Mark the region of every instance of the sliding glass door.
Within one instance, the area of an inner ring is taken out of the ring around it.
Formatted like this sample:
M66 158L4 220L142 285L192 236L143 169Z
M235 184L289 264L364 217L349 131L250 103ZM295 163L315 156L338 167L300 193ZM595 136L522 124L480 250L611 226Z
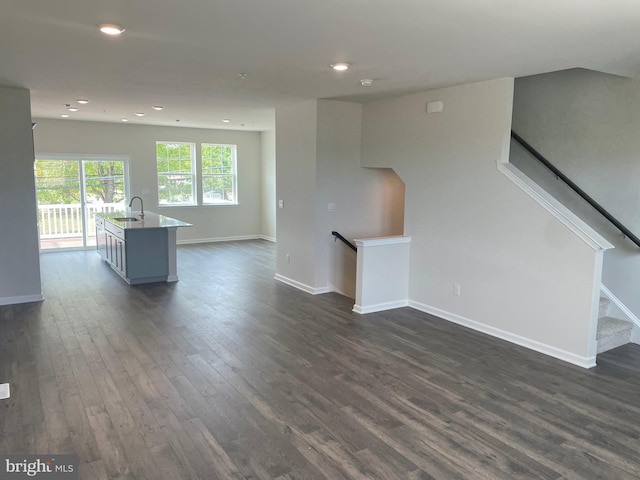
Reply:
M128 189L128 161L123 158L101 157L88 157L41 155L35 160L35 172L38 207L38 219L41 250L90 247L96 245L94 213L124 210Z

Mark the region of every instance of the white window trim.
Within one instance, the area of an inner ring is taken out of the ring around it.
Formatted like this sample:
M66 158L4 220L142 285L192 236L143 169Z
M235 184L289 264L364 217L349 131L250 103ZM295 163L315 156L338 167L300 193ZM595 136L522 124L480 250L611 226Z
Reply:
M237 144L229 144L204 142L200 144L199 152L200 158L200 169L202 188L202 192L201 205L205 207L235 206L239 204L238 183L238 175L237 171L238 167L237 154ZM233 155L233 173L229 174L205 174L202 165L204 160L202 157L202 149L204 146L208 146L231 147ZM225 177L223 176L232 177L233 181L233 186L234 198L233 202L218 202L204 203L204 179L208 177Z
M198 185L197 164L199 155L197 151L197 145L195 142L173 141L156 141L155 146L155 159L156 179L158 206L160 208L191 207L198 206L198 191L199 193ZM158 163L157 148L159 144L191 145L192 149L191 164L192 189L192 202L188 203L160 203L160 185L158 181L160 177L161 173L158 172Z

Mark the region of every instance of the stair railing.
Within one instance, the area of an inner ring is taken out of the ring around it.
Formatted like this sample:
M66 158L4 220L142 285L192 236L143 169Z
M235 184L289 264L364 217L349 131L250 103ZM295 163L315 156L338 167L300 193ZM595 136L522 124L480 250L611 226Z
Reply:
M611 223L626 237L640 248L640 239L635 235L619 221L592 198L541 154L521 137L517 133L512 130L511 137L533 156L552 172L555 176L561 180Z
M339 233L336 231L332 231L331 234L335 237L334 240L335 241L339 239L340 240L346 245L353 250L357 252L357 247L343 236Z

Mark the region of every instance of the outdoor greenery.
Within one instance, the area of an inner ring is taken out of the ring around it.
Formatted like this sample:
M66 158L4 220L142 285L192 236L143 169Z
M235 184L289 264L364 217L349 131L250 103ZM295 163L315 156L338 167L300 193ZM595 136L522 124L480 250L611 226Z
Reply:
M229 145L222 145L202 144L202 161L203 203L207 204L214 203L222 203L233 202L235 197L235 146Z
M80 203L81 192L80 185L80 162L71 160L55 160L37 159L35 163L35 171L38 205L65 204L73 204ZM124 201L124 163L120 161L83 161L85 179L86 197L87 203L116 203Z
M158 142L156 146L159 204L195 204L195 145L188 143L165 143ZM235 203L235 173L235 145L202 144L201 148L202 170L202 195L204 204L227 203Z
M194 172L193 167L194 151L194 145L187 143L163 143L157 142L156 148L159 204L195 204L194 185Z

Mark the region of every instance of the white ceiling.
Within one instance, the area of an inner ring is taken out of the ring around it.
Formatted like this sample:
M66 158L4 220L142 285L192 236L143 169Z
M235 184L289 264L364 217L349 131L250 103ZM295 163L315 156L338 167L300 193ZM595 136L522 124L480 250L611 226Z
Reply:
M33 117L56 118L65 111L64 105L85 97L92 102L71 115L72 119L117 122L125 116L133 123L256 130L273 129L275 107L306 99L333 98L364 102L454 84L506 76L517 77L579 66L629 76L640 75L640 1L634 0L181 0L2 0L0 8L0 85L30 88ZM122 24L127 30L121 38L110 38L99 33L95 25L105 22ZM353 64L344 74L331 71L329 64L343 61ZM362 78L376 79L372 88L359 85ZM152 104L167 107L161 112L152 111ZM138 110L148 114L142 118L133 116ZM244 81L238 77L241 72L248 74ZM233 121L223 125L222 117Z

